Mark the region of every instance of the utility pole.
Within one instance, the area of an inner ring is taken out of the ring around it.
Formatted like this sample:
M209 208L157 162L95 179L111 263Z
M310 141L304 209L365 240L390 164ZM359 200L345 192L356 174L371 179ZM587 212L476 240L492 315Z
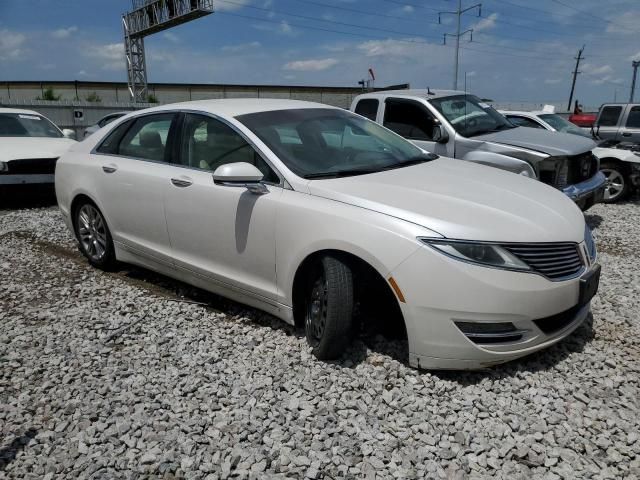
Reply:
M640 65L640 61L633 61L632 63L633 71L632 84L631 86L630 99L629 103L633 103L634 101L635 86L636 84L637 70Z
M467 33L470 33L470 41L473 41L473 29L469 29L461 33L461 18L463 14L472 9L478 8L478 17L481 16L482 3L476 4L466 8L462 9L462 0L458 0L458 7L456 11L447 11L439 12L438 15L439 25L441 22L441 16L444 14L456 15L457 19L457 23L456 34L444 33L444 43L446 46L446 40L447 36L455 37L456 41L454 59L454 74L453 89L458 90L459 53L460 45L460 38Z
M585 46L584 44L583 46L579 51L577 57L575 57L576 63L575 69L573 73L573 77L571 90L567 109L570 113L574 94L577 76L580 72L578 70L580 62L583 58L582 56Z

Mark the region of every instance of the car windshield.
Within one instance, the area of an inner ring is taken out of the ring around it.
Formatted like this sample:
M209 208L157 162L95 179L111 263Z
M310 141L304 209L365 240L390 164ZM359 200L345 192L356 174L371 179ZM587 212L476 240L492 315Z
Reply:
M55 125L45 118L39 115L28 113L0 113L0 137L39 137L62 138L63 134Z
M586 131L575 125L567 120L561 116L557 114L540 114L539 117L544 121L550 125L557 131L572 134L580 135L586 137L591 138L591 135Z
M511 123L491 106L472 95L457 95L453 96L431 99L429 101L451 124L458 133L466 137L470 137L498 131L516 127Z
M285 164L292 171L302 178L333 178L378 172L433 160L438 157L424 151L378 124L344 110L324 108L304 108L247 114L236 117L263 141Z

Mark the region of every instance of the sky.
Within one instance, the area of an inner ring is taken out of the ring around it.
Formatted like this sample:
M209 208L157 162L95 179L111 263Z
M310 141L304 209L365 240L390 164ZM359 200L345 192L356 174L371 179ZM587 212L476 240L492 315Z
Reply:
M213 0L216 13L146 38L148 82L227 83L237 84L355 86L371 67L376 75L375 87L409 82L413 88L452 88L455 38L443 34L455 32L455 16L444 12L457 9L457 0ZM577 52L585 44L575 95L584 105L597 105L608 100L628 101L632 73L631 60L640 60L640 0L483 0L482 9L471 8L462 16L462 31L473 29L461 38L459 87L469 91L501 102L567 102ZM130 9L131 0L0 0L0 81L36 80L41 81L66 80L126 81L121 14ZM475 0L463 0L463 8L471 7Z

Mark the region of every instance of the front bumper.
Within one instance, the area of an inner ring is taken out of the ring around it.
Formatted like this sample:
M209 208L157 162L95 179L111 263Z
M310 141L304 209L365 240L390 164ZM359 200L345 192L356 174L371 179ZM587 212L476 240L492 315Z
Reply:
M55 174L5 174L0 176L0 185L17 185L40 184L53 184L55 179Z
M408 334L410 364L418 368L468 370L489 367L515 359L545 348L563 339L577 328L589 316L590 302L578 307L580 291L580 276L584 276L595 266L585 267L578 277L561 281L552 281L538 274L516 272L487 268L458 261L435 252L425 251L421 249L390 273L403 293L406 303L400 303ZM522 336L515 340L489 344L473 341L455 324L461 322L468 324L511 323Z
M594 176L587 180L577 184L569 185L563 188L562 192L570 198L584 211L588 209L595 204L602 202L604 195L604 191L606 182L606 178L602 172L598 171Z

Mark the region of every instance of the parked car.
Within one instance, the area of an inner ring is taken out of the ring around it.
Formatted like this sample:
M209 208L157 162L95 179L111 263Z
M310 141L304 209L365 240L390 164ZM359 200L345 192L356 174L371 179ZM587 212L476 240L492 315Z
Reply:
M370 322L380 311L388 327L394 317L407 332L411 366L438 369L473 369L498 364L547 347L570 334L587 316L600 278L594 242L580 210L560 191L522 176L468 162L456 162L430 154L379 125L343 109L293 100L225 99L167 105L129 114L71 149L57 164L56 191L62 216L89 262L99 268L110 268L116 260L140 265L264 310L292 324L303 325L314 355L322 359L336 358L345 351L357 322Z
M640 143L640 104L629 104L616 103L612 104L603 104L600 108L594 127L594 134L598 137L604 140L614 140L622 142Z
M584 210L601 201L606 178L599 171L598 159L590 152L596 145L591 141L573 136L552 134L548 132L517 128L488 104L474 96L457 91L428 90L402 90L373 92L357 96L351 106L351 110L381 124L413 142L423 149L444 156L481 163L540 180L562 191Z
M33 184L48 184L53 185L56 161L60 155L76 142L66 137L74 132L61 130L47 118L35 111L18 109L0 108L0 187Z
M579 127L586 128L590 128L594 125L597 115L592 113L574 113L569 116L568 120L572 123Z
M630 192L632 188L640 187L640 154L635 154L631 150L619 148L606 147L601 143L591 151L600 159L600 170L606 177L605 191L603 199L605 203L613 203L624 199ZM536 128L573 134L591 138L591 134L581 128L574 125L558 114L547 111L526 112L522 111L500 111L511 123L524 127Z
M116 112L108 114L103 117L95 124L90 126L85 129L83 134L83 138L85 138L99 130L101 128L107 125L113 121L125 115L130 112L122 111L124 112Z

